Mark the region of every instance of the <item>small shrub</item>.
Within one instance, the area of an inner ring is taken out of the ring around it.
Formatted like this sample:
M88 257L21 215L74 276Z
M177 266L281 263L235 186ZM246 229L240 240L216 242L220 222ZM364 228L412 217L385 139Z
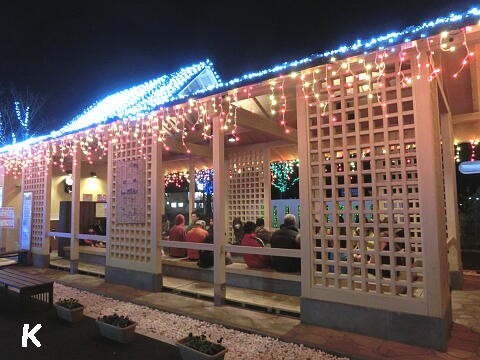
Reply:
M124 328L134 324L134 321L133 321L126 316L119 316L119 315L115 313L112 315L104 315L103 317L99 317L98 320L117 327Z
M67 299L68 298L63 299L61 297L57 303L57 305L70 309L74 309L84 306L78 302L78 299L71 298Z
M214 355L221 351L225 349L225 347L221 345L223 338L221 338L215 342L210 341L206 339L205 333L199 336L195 336L190 332L188 336L183 344L193 349L206 354L210 355Z

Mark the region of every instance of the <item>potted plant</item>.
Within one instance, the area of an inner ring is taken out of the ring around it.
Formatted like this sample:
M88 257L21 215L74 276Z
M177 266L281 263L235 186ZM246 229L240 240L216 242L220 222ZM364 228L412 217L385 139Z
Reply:
M126 343L132 341L134 337L135 329L137 323L128 318L128 316L120 316L115 313L112 315L104 315L103 317L99 317L96 321L101 335L115 341L122 343Z
M177 341L177 347L178 347L183 360L191 360L214 359L224 359L225 353L227 352L227 348L226 348L221 344L223 339L221 338L215 342L209 341L204 334L198 336L194 336L191 332L187 337Z
M84 306L79 303L77 299L72 298L66 299L68 298L62 299L62 297L59 301L54 304L57 312L57 316L67 321L72 323L77 322L81 320L83 316Z

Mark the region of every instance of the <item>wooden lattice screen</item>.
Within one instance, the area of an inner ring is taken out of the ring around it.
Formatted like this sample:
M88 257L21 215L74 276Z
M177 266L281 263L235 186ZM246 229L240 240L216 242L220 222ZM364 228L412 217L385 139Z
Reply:
M421 224L417 163L415 123L411 82L401 81L412 76L410 60L386 62L384 74L373 71L367 74L364 65L351 66L352 72L325 81L322 68L316 83L316 97L311 97L307 108L309 152L307 162L311 189L310 193L311 229L314 267L312 287L350 291L416 299L424 297L424 278Z
M243 222L250 221L255 222L257 218L264 217L265 201L270 201L270 199L265 200L265 185L270 186L270 184L265 184L264 179L265 171L269 171L268 162L265 166L264 155L264 151L256 149L245 151L240 153L230 154L227 160L228 178L227 196L228 200L226 211L226 215L228 234L228 242L234 239L232 224L234 218L239 217Z
M108 265L132 270L145 271L151 270L152 252L152 215L152 137L145 134L141 139L133 132L125 136L116 146L112 146L112 149L109 154L109 160L111 168L110 183L110 194L109 201L110 211L109 215L110 219L110 242L108 248ZM135 162L140 161L145 162L139 167L140 171L145 171L145 176L138 177L144 179L145 194L145 198L143 202L145 209L144 223L125 223L125 219L121 222L117 221L118 211L117 184L119 174L116 166L129 162Z
M49 160L45 157L38 157L28 166L24 168L22 180L22 185L23 193L32 192L31 234L30 242L32 251L37 252L42 252L46 247L45 241L46 241L47 226L49 217L50 188L50 178L49 173L51 166Z

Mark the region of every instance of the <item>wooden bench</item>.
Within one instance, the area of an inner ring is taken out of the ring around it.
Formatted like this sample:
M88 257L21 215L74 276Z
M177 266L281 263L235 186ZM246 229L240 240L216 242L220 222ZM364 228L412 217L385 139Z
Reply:
M23 255L23 251L10 251L6 252L0 253L0 267L16 264L20 263L19 262L20 257Z
M53 281L47 278L25 273L11 268L2 268L0 271L0 284L4 285L5 289L12 288L19 290L21 306L25 305L28 301L37 300L47 302L51 308L53 305Z

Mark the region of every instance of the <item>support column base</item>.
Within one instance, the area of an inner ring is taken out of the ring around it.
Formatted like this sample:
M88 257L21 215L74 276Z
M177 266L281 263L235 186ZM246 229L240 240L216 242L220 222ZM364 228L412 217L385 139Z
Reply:
M118 268L116 267L106 266L105 271L105 279L107 282L130 286L135 288L154 292L158 292L162 290L163 284L163 279L161 273L151 273L126 269Z
M463 287L463 275L461 271L449 271L449 280L450 288L453 290L461 290Z
M225 283L221 284L214 284L214 305L216 306L220 306L225 304L226 294L226 287Z
M370 308L358 306L311 299L301 297L301 323L311 324L343 331L351 332L394 341L431 348L441 351L446 351L451 328L451 304L443 317L439 318Z
M48 268L50 264L50 254L39 254L31 252L31 262L34 267L44 268Z
M77 274L78 272L79 264L79 260L77 259L75 260L70 260L70 274Z

